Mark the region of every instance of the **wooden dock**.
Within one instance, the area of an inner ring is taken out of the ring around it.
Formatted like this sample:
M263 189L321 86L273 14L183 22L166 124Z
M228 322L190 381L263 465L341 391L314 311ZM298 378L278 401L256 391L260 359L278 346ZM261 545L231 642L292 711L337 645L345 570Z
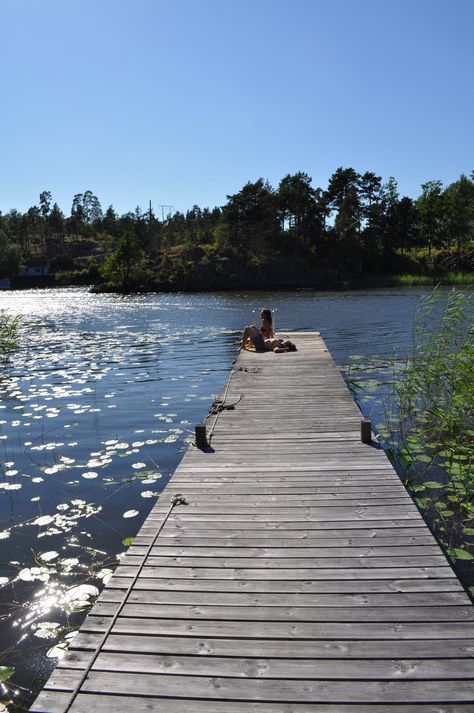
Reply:
M173 713L472 713L474 709L474 608L381 448L360 442L360 413L318 333L293 334L299 351L285 354L241 352L221 398L234 407L207 417L210 448L202 450L190 446L176 472L74 640L69 653L60 662L31 709L36 713L117 713L123 711Z

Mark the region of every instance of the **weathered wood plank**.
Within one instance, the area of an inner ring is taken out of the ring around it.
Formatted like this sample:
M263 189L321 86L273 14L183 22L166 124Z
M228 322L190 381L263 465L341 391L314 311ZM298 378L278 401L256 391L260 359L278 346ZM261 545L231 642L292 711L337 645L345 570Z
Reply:
M182 511L172 516L172 521L179 522L217 522L222 521L231 522L251 522L275 523L282 522L286 523L299 522L350 522L354 523L358 521L366 523L376 520L420 520L420 514L409 504L408 506L389 506L382 508L363 506L354 509L337 507L317 508L309 508L292 510L288 508L282 512L274 508L266 508L267 512L244 512L236 514L217 508L212 513L207 510L200 511L196 508L192 511ZM165 511L152 512L148 521L152 522L160 518Z
M136 597L134 602L130 601L123 606L121 613L122 617L152 619L167 619L208 620L213 622L244 621L258 621L273 622L277 621L316 622L442 622L474 621L474 609L471 605L442 607L406 606L363 607L285 606L250 606L223 606L208 604L162 604L158 605L154 602L143 602L141 597ZM116 603L99 600L93 610L99 616L112 616L116 610Z
M341 528L337 523L336 528L315 528L311 526L302 531L287 526L283 532L270 529L262 530L239 529L238 527L228 528L222 528L214 527L205 532L201 528L196 534L192 529L192 525L187 526L185 535L180 534L178 524L172 519L168 519L160 534L160 544L163 537L178 541L193 540L197 536L207 541L211 539L220 540L236 539L241 538L254 541L273 539L284 541L296 539L294 546L302 546L305 541L324 544L324 546L349 546L343 543L356 543L360 546L376 546L380 545L397 547L403 542L415 544L426 543L432 544L436 542L431 533L420 522L410 523L398 523L398 527L387 527L385 521L379 527L372 527L357 522L353 529ZM146 521L141 529L134 538L134 542L150 538L151 533L147 533L145 529Z
M408 493L400 491L390 492L369 492L361 494L334 491L317 493L306 492L302 495L291 493L270 494L248 493L244 494L236 493L227 494L215 490L210 493L200 493L194 492L187 496L187 503L190 508L206 509L211 506L230 509L237 512L246 506L262 508L275 507L299 507L303 508L312 505L336 505L340 507L382 506L386 505L411 504L411 499Z
M114 626L114 633L168 635L189 635L201 637L249 638L254 639L280 638L281 640L306 639L400 640L407 639L465 639L474 637L474 624L470 622L415 622L411 623L399 622L376 623L372 622L360 623L354 622L348 623L334 622L324 623L306 622L242 621L230 621L216 622L205 620L139 618L119 616ZM105 631L112 618L92 613L84 622L82 631L97 632Z
M140 576L189 579L203 578L209 580L215 579L254 580L307 580L376 579L406 579L437 578L456 579L451 567L447 564L437 567L421 567L351 568L340 569L328 568L286 568L280 569L262 568L238 568L232 567L226 568L208 567L194 568L182 566L145 566ZM138 572L137 567L121 565L118 574L122 576L133 576Z
M98 657L93 666L94 671L160 673L197 676L216 676L246 678L352 680L401 680L440 679L448 677L452 679L469 679L472 674L472 662L463 658L443 659L377 659L353 660L341 659L336 667L333 660L281 658L257 658L205 656L165 655L123 652L103 652ZM88 651L75 651L67 654L66 658L60 662L58 668L81 669L87 665L90 655Z
M385 579L375 580L355 578L318 580L305 578L288 580L282 579L230 579L199 577L188 577L178 578L173 570L174 576L166 577L159 569L154 577L149 576L148 571L136 579L134 586L135 590L148 589L158 592L163 590L170 591L208 592L271 593L359 593L402 593L407 592L436 593L435 597L426 597L426 605L431 606L440 592L460 592L467 597L458 580L453 576L449 578L425 578ZM108 585L108 589L116 588L125 589L132 581L132 576L119 566Z
M470 601L464 592L438 592L437 597L427 601L426 592L401 593L373 593L361 594L337 593L323 594L319 593L311 594L292 593L284 592L247 594L243 592L212 592L212 599L208 591L179 591L142 589L135 587L126 600L130 603L169 604L207 605L231 607L235 606L246 607L250 606L287 607L421 607L426 615L440 607L448 607L460 605L469 605ZM121 602L122 591L106 587L101 594L99 600L103 602Z
M451 680L431 680L428 692L425 681L346 681L303 679L297 681L276 679L269 681L265 679L193 676L161 674L159 678L160 696L179 696L191 698L204 698L214 700L269 700L287 702L331 703L338 700L346 703L357 702L380 703L388 700L392 703L423 702L427 700L444 702L447 698L455 702L472 702L474 689L471 682L457 679ZM156 695L156 675L148 673L138 673L91 671L82 686L82 691L132 695L138 690L141 694ZM73 670L61 669L60 676L53 674L46 687L61 690L71 690L78 680L81 673Z
M440 659L459 658L471 660L474 648L474 639L412 640L327 640L287 639L282 646L282 639L218 638L187 636L155 636L147 633L141 634L111 633L103 646L103 651L152 653L159 654L238 657L260 657L323 660L338 660L333 666L337 668L341 659L359 661L373 658L394 660L414 658L421 659ZM70 651L94 650L100 640L100 634L81 630L74 640Z
M364 557L334 557L328 563L328 558L304 557L250 557L228 557L184 556L157 556L151 553L147 559L147 567L168 567L173 566L189 568L208 568L215 567L230 568L287 569L302 568L306 571L330 566L335 570L340 568L347 569L362 568L415 567L445 566L446 561L442 553L434 556L416 556L380 557L376 556ZM123 565L139 565L141 561L141 556L126 555L122 560Z
M165 546L161 542L151 548L150 555L156 556L203 557L226 558L231 547L232 557L271 558L312 558L316 562L321 558L350 558L357 557L362 558L374 556L378 558L389 556L394 558L410 556L428 556L433 555L439 558L439 549L435 544L425 545L405 545L401 547L386 546L370 547L306 547L302 548L292 545L280 548L265 546L258 547L232 546L221 547L217 545L209 546L199 545L195 542L187 546L182 546L170 544ZM128 550L127 555L142 557L147 554L148 546L132 545Z
M425 548L434 548L432 537L424 536L417 537L409 536L404 537L401 533L395 538L382 537L374 538L369 535L363 538L363 532L356 537L348 538L327 539L310 536L299 536L299 531L289 537L286 532L284 539L270 533L255 532L247 537L242 533L237 536L215 533L204 535L200 532L195 536L181 536L167 530L167 534L160 537L159 547L169 549L196 547L217 548L263 548L274 547L282 550L303 548L318 551L321 556L331 556L331 551L343 551L348 554L353 550L358 550L362 552L380 550L387 554L389 550L394 550L393 555L405 551L404 548L418 548L418 554ZM137 554L139 550L144 554L144 549L152 543L152 535L141 533L134 538L134 543L130 548L130 554Z
M121 710L129 710L135 713L205 713L387 713L386 704L318 704L317 712L313 704L267 702L225 701L217 701L163 697L155 693L152 697L135 694L130 696L111 693L107 695L80 692L70 709L71 713L89 713L95 710L101 713L116 713ZM437 704L410 704L390 705L390 713L472 713L472 705L469 703ZM51 713L63 713L69 696L64 692L44 690L36 701L38 706L37 711L47 711Z
M225 519L209 522L197 520L189 521L181 521L173 515L164 526L168 529L172 528L179 531L198 530L203 530L219 531L227 529L232 530L272 531L278 533L301 530L314 532L321 531L326 532L337 527L340 532L351 531L371 531L385 528L390 529L397 527L407 529L411 532L415 528L419 528L420 532L426 532L427 528L421 517L409 519L364 519L338 520L329 527L327 518L316 519L302 522L298 520L289 520L278 521L262 519L256 520L229 521ZM144 524L142 531L152 530L156 532L156 523L161 521L152 513Z

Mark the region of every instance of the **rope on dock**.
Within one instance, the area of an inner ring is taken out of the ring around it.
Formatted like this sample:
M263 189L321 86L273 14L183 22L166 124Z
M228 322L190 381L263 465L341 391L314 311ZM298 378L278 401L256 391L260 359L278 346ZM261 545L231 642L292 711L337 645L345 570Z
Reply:
M95 649L80 679L72 691L69 699L63 713L68 713L74 701L97 658L115 623L127 601L128 597L136 582L155 543L173 510L177 505L188 505L186 498L180 493L174 495L170 505L152 541L147 548L146 552L143 556L136 572L107 628Z
M228 405L225 404L228 391L232 377L237 373L242 371L256 373L260 372L262 370L258 368L250 369L246 367L239 367L239 368L231 370L225 388L223 398L216 402L210 410L210 415L214 415L215 417L214 421L209 431L208 438L208 443L210 444L215 427L220 413L225 410L232 410L244 398L245 394L241 393L238 399L235 403Z

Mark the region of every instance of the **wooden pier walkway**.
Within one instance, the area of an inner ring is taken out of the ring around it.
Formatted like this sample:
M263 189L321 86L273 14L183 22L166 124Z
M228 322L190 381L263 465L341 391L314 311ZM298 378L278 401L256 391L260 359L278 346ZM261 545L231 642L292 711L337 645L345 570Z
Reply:
M295 334L299 352L283 354L241 352L222 397L236 408L208 417L207 426L212 432L211 447L203 451L191 446L146 522L31 710L37 713L108 713L157 711L161 713L462 713L474 712L474 608L382 450L360 442L360 414L319 334Z

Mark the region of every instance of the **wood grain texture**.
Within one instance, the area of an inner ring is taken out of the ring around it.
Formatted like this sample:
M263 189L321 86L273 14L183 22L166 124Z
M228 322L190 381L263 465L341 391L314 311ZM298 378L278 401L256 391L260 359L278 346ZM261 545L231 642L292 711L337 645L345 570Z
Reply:
M206 418L210 447L201 451L191 446L70 647L31 709L35 713L51 713L130 710L178 713L471 713L474 699L474 608L382 450L375 444L360 443L361 415L318 333L291 334L299 351L286 354L241 352L225 389L226 403L236 407ZM179 493L187 504L171 505Z

